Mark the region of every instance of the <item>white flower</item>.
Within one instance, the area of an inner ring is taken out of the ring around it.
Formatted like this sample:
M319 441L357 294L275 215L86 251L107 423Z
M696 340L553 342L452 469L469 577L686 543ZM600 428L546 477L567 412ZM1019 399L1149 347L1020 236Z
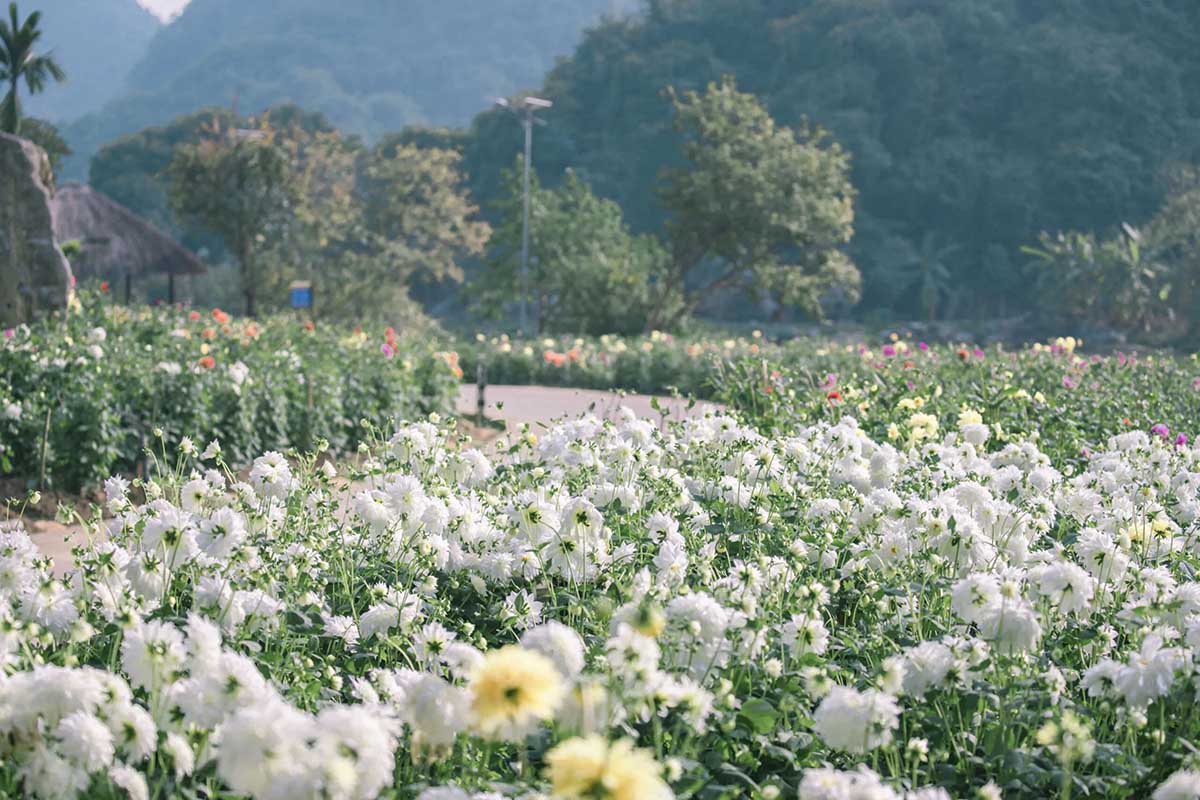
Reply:
M825 743L833 748L859 754L867 752L890 742L894 731L898 724L899 706L894 697L875 690L860 692L851 688L835 686L814 711L814 728Z
M115 753L115 748L112 734L106 725L93 715L82 711L77 711L63 718L55 730L55 735L59 742L59 748L61 753L88 773L100 771L111 764Z
M145 777L138 770L126 765L120 764L114 766L109 770L108 775L113 784L124 790L131 800L149 800L149 791Z
M1175 772L1165 781L1157 787L1151 796L1152 800L1200 800L1200 771L1185 769Z
M585 665L584 643L578 633L571 628L556 621L550 621L524 632L520 639L521 646L538 652L550 659L567 680L572 680L581 673Z

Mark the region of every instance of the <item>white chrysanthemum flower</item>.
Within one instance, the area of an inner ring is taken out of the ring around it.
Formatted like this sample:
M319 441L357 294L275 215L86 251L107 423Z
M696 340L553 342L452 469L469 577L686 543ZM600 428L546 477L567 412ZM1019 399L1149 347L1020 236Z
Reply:
M835 686L813 712L814 728L823 741L831 747L853 753L865 753L890 742L898 722L900 708L894 697L875 690L860 692L851 688Z
M561 672L566 679L573 680L581 673L585 665L584 643L578 633L571 628L556 621L550 621L526 631L521 637L519 643L525 648L539 652L549 658Z

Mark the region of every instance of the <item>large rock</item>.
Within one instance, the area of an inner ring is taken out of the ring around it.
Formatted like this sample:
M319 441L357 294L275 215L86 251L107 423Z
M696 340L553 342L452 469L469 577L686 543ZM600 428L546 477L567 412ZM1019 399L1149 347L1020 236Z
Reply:
M51 203L53 176L46 153L32 142L0 132L0 327L8 327L30 321L41 313L66 306L69 301L74 281L66 258L54 239Z

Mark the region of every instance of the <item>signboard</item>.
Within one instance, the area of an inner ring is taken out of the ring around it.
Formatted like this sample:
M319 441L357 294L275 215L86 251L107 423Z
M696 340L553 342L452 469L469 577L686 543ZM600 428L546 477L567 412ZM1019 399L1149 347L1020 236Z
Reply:
M290 302L293 309L311 309L313 304L313 294L311 282L305 281L295 281L290 284L289 289Z

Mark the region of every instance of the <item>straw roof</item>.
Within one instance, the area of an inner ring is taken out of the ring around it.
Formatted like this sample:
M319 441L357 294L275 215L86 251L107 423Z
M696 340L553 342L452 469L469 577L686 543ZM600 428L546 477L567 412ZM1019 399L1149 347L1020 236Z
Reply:
M129 274L134 276L150 273L185 275L204 274L208 269L194 254L146 220L87 185L68 183L58 188L52 201L55 237L59 244L76 239L82 246L82 252L72 263L73 270L78 277L100 277Z

